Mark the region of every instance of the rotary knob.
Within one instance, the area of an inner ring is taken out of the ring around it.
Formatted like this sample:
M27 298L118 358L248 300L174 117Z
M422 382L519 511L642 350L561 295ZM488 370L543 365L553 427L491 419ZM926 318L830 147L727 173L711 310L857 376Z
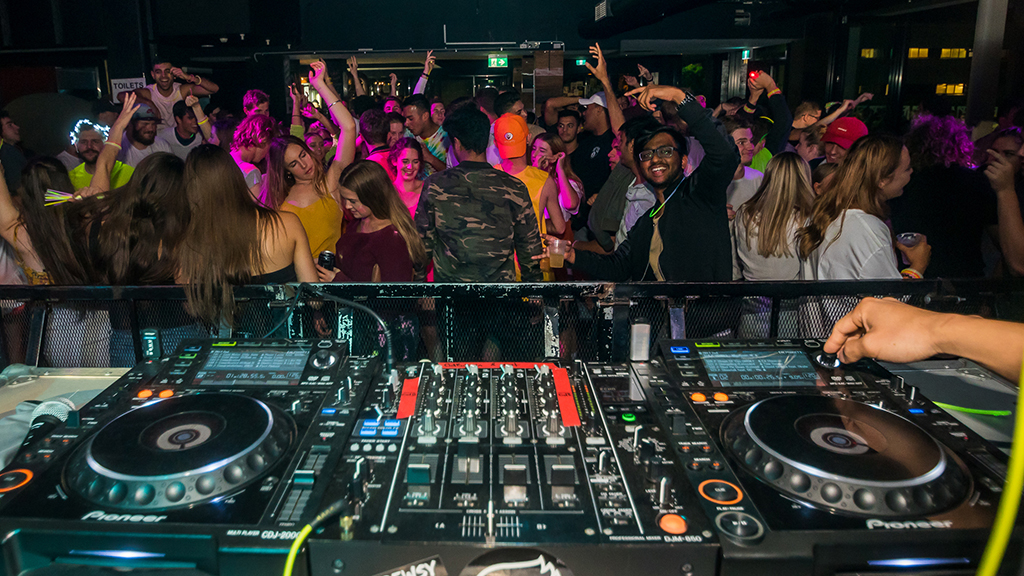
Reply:
M326 370L335 364L338 360L337 354L329 350L320 350L313 354L311 362L314 368L321 370Z

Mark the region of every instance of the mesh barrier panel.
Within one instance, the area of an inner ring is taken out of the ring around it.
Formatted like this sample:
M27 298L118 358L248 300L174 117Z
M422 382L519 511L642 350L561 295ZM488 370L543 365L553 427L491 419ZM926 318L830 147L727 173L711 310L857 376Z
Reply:
M487 285L469 289L438 285L334 285L323 288L331 295L356 301L378 313L391 330L395 360L402 363L421 359L461 361L482 360L535 361L554 355L566 360L621 361L629 357L632 324L649 324L649 349L653 358L658 341L668 338L710 338L723 339L827 337L836 321L855 307L861 296L852 296L849 283L841 290L813 285L725 285L733 295L714 295L727 289L705 285L692 288L688 285L545 285L541 290L527 285ZM0 304L3 320L3 361L17 364L33 358L34 323L46 320L37 354L40 365L58 367L132 366L137 363L134 329L159 328L162 354L170 355L182 339L222 335L240 338L336 338L349 341L354 354L364 356L383 353L384 336L373 317L342 303L316 296L294 303L295 286L249 289L239 296L235 330L205 325L189 315L180 288L135 288L116 295L108 289L94 289L95 300L64 288L54 296L44 289L13 291ZM936 311L1020 321L1024 318L1024 283L1000 289L956 285L942 293L948 283L936 284L934 290L917 289L913 294L898 293L903 283L864 286L875 294L888 294L912 305Z

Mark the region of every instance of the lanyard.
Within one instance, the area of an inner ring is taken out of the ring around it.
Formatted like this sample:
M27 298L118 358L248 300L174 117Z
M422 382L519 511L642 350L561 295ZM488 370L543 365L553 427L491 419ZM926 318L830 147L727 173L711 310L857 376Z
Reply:
M681 184L685 180L685 176L684 176L665 200L662 204L655 209L652 209L649 215L652 219L658 214L676 192Z

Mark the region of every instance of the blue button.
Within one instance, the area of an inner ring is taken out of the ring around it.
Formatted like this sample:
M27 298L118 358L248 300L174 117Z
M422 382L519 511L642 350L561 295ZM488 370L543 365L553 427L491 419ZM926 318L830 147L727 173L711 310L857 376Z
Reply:
M690 351L689 347L681 346L671 346L670 351L674 354L688 354Z
M908 410L910 411L909 412L913 414L923 414L924 410L920 408L912 408Z
M359 431L359 435L363 437L372 437L376 435L377 430L374 428L363 428Z
M184 348L184 352L198 352L202 350L202 346L190 346L192 347L188 347Z
M381 431L381 436L386 437L397 437L400 429L394 428L387 428Z
M334 415L337 411L337 409L333 408L323 408L322 410L322 414L325 415Z
M377 420L373 419L366 419L361 421L362 427L367 428L376 428L381 423Z
M398 420L385 420L384 422L384 426L389 428L396 427L400 427L402 421Z

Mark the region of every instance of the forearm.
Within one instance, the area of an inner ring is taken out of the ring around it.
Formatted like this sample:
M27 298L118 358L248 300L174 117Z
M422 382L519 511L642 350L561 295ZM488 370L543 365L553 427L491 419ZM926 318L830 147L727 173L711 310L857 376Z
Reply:
M767 135L765 146L773 156L784 150L791 132L793 119L784 96L780 93L777 93L769 97L769 107L773 124Z
M577 103L579 99L575 97L555 97L548 100L545 104L545 121L550 127L557 123L557 114L560 110L573 103Z
M558 196L561 206L570 212L574 212L578 207L580 199L578 194L572 185L563 168L556 166L557 181L558 187Z
M999 243L1007 265L1014 276L1024 276L1024 221L1021 216L1020 206L1015 191L1011 189L997 191L998 223Z
M354 86L354 89L356 96L362 96L366 95L366 91L362 85L357 72L355 71L350 71Z
M212 136L212 132L211 123L208 118L202 110L201 106L197 105L193 107L193 108L204 142L209 142Z
M217 84L206 78L199 77L200 81L198 83L194 83L194 87L201 89L200 93L193 90L193 94L198 96L214 94L219 91L219 87Z
M4 233L3 237L9 241L13 240L13 236L9 237L7 232L14 229L19 219L20 214L14 203L7 186L5 178L0 175L0 228Z
M421 74L420 78L418 79L413 92L415 94L424 94L428 81L430 75L425 75Z
M1017 323L984 319L970 316L952 315L945 315L934 332L940 352L970 359L986 366L1013 382L1017 383L1021 373L1021 361L1024 354L1024 325Z
M847 112L848 108L846 105L841 105L836 111L815 123L818 124L827 126L837 119L842 116Z
M583 250L575 250L575 257L570 266L575 270L579 270L593 276L597 279L621 282L631 280L631 258L629 241L627 238L612 254L604 254Z
M447 167L446 163L432 154L426 147L423 147L423 157L424 161L431 166L434 170L439 171L444 171Z
M620 130L625 120L617 98L615 96L615 91L612 85L609 77L606 76L601 79L606 98L607 106L611 128L616 133Z

